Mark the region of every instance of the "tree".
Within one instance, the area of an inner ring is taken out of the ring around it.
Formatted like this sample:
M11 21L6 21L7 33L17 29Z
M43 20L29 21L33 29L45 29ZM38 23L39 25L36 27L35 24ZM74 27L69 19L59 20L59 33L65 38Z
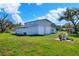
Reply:
M58 25L57 24L56 29L57 31L61 31L62 30L62 26Z
M63 16L61 16L59 20L63 20L70 21L74 26L74 33L77 34L77 23L79 23L79 9L75 9L77 8L73 9L68 9L64 12Z
M10 20L9 22L8 16L9 15L4 12L0 12L0 32L4 32L7 31L7 30L12 28L13 26L12 22ZM7 21L7 19L8 19L8 20Z
M69 28L73 28L74 26L72 24L68 23L65 24L61 27L68 29Z

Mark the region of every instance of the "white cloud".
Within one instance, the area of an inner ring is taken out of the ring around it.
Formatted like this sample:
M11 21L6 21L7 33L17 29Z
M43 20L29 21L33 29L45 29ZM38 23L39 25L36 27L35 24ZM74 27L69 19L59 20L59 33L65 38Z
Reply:
M66 8L59 8L56 10L50 10L49 13L57 14L61 15L62 13L62 12L66 11Z
M1 12L2 12L1 8L0 11Z
M19 25L20 22L23 26L24 24L24 23L21 18L18 14L13 14L12 17ZM17 19L17 20L16 21L16 19Z
M6 4L0 4L0 9L3 9L6 13L11 14L12 18L17 22L15 23L22 23L23 26L23 22L20 16L19 17L20 10L19 12L19 7L22 5L19 3L14 3L10 4L12 3L8 3Z
M19 2L18 4L4 4L5 6L4 5L4 10L8 13L13 14L20 13L18 10L20 6Z
M66 12L66 8L59 8L55 10L50 10L46 15L36 18L39 19L47 19L53 22L54 23L58 23L58 20L56 20L60 18L60 14L61 16L65 10ZM60 24L61 24L61 23L60 22Z
M66 11L66 7L64 8L59 8L55 10L51 10L48 12L53 12L58 13Z
M43 5L43 3L36 3L36 5L37 5L40 6L38 5Z
M58 19L60 17L59 14L55 13L48 13L50 18L50 16L53 18Z
M42 17L38 17L37 19L45 19L47 17L44 16L40 16Z
M39 6L44 4L42 3L35 3L35 5ZM34 3L26 3L29 5L33 4Z
M3 4L0 4L0 9L1 9L5 6Z
M51 14L47 14L46 17L48 20L55 19Z

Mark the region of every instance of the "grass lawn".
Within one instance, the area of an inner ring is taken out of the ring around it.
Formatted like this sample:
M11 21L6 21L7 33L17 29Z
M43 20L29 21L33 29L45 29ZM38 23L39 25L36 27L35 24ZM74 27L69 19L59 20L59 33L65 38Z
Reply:
M20 36L12 35L9 33L0 33L0 55L3 56L79 56L79 36L77 35L71 35L70 37L74 39L75 40L70 42L66 41L61 42L56 40L55 39L57 38L58 34L53 34L45 36Z

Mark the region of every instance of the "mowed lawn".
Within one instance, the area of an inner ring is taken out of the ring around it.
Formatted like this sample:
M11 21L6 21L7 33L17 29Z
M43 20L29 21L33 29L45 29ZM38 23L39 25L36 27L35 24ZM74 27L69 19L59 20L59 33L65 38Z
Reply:
M45 36L19 36L13 35L9 33L0 33L0 55L3 56L79 56L79 36L77 35L69 36L75 40L70 42L66 41L61 42L54 39L57 39L58 35L59 34L53 34Z

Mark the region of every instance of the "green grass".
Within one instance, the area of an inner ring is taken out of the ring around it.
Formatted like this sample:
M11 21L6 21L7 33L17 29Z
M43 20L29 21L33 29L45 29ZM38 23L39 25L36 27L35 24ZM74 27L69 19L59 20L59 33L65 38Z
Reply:
M55 40L58 36L58 34L53 34L45 36L20 36L12 35L9 33L0 33L0 55L3 56L79 56L79 36L77 35L71 35L70 37L74 39L75 40L70 42L64 41L62 42Z

